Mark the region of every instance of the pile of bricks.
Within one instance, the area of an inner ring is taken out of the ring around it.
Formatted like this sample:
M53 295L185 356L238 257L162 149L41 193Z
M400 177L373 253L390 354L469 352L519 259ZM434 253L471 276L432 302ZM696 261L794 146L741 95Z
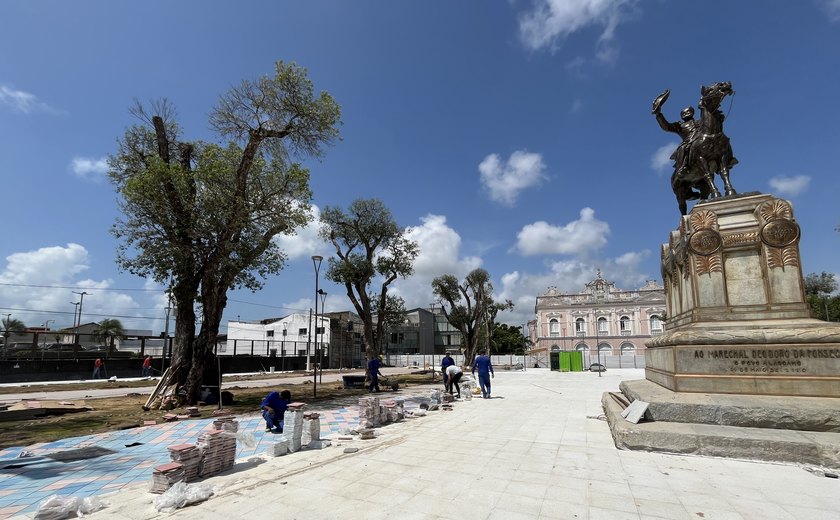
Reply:
M269 443L266 450L266 455L271 457L275 457L282 456L287 454L289 450L289 444L288 439L285 435L281 435L275 437L274 441Z
M188 444L180 444L167 447L169 454L172 461L183 465L186 482L192 482L198 479L200 463L201 463L201 453L196 445Z
M292 410L291 405L284 415L284 434L288 440L288 451L293 453L301 450L304 421L304 413L301 409Z
M153 470L150 492L159 494L163 493L176 483L181 482L185 480L185 472L184 467L181 463L175 462L170 463L155 467Z
M203 432L199 435L198 442L198 447L202 455L202 463L200 469L200 477L208 477L217 474L232 467L234 463L236 448L236 441L235 437L223 435L223 431L217 429Z
M238 423L233 416L227 416L218 418L213 421L213 425L214 429L223 431L236 433L238 430Z
M304 429L308 439L308 445L311 447L320 447L320 414L316 412L308 412L303 415L305 421L304 424Z
M360 428L374 428L380 426L381 421L379 397L363 397L359 399L359 418Z

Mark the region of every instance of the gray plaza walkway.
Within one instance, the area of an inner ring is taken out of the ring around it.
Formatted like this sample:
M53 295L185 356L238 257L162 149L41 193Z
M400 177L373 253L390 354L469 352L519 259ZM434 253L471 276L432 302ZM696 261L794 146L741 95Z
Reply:
M339 441L326 449L306 451L277 458L254 457L237 463L233 471L204 481L216 486L216 495L205 502L172 512L171 517L209 520L242 518L363 519L611 519L840 519L840 481L810 472L803 466L616 450L606 422L598 418L602 413L600 401L603 391L616 391L620 380L644 378L641 369L610 370L601 377L593 373L561 373L529 368L526 372L500 372L493 381L493 398L456 402L453 411L434 411L423 417L380 428L374 441ZM141 519L158 518L146 485L139 485L102 497L109 506L91 517ZM359 447L357 453L343 453L346 447Z

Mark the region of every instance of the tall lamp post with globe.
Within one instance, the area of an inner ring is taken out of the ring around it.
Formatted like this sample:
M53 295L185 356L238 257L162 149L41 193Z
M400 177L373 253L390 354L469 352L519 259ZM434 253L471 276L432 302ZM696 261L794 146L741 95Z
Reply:
M319 272L323 257L319 255L313 255L312 257L315 273L315 334L316 332L315 339L317 343L318 304L319 290ZM317 397L317 382L316 373L313 376L313 398ZM307 358L307 373L309 369L309 363ZM309 352L307 348L307 356L308 358ZM311 336L311 331L310 332L310 338Z

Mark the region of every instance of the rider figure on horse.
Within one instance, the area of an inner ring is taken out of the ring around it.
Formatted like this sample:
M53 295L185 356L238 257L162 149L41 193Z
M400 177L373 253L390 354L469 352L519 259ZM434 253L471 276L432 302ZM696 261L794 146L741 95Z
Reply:
M697 136L699 124L694 118L695 111L693 107L689 106L683 109L680 114L681 122L668 122L661 113L661 106L667 99L671 91L667 90L654 100L652 113L655 114L657 122L662 129L666 131L676 133L681 137L682 141L670 158L675 161L675 171L677 177L681 177L688 171L690 146L693 141Z

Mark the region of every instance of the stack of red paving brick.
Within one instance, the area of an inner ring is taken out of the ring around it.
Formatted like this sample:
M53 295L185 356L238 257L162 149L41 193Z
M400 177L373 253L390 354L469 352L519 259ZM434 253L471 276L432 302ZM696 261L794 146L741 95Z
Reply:
M153 470L150 492L159 494L166 492L174 483L185 481L185 475L184 466L178 462L170 462L170 463L155 467Z
M221 417L213 421L214 429L223 431L228 432L236 433L238 430L238 423L233 416L229 416L225 417Z
M183 465L185 476L185 482L193 482L197 480L199 475L199 470L201 459L201 453L196 445L188 444L181 444L168 447L170 458L173 462L177 462Z
M199 436L198 441L198 447L202 454L202 463L200 471L200 477L206 477L211 476L226 470L233 466L236 452L236 437L225 435L222 430L215 429L202 432Z

